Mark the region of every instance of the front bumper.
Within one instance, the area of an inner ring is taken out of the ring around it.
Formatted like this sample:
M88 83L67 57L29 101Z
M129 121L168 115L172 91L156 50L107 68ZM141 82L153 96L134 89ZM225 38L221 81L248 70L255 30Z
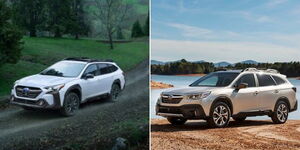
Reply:
M156 106L156 115L162 116L165 117L180 117L188 119L205 119L207 118L205 113L201 105L197 104L188 104L180 106L162 106L158 104Z
M31 99L24 97L20 97L16 96L12 91L11 99L10 97L10 103L14 105L30 107L37 108L58 109L61 107L60 102L60 97L59 92L55 92L44 94L39 96L35 99Z

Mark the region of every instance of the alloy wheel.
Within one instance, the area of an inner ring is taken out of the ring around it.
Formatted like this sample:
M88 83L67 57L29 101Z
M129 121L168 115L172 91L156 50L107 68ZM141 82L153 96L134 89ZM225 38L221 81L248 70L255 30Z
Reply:
M213 120L216 125L221 126L222 126L227 123L227 122L229 118L229 113L228 109L224 106L222 105L217 106L214 110L213 115Z
M287 118L288 114L288 110L286 105L284 104L280 104L277 109L277 112L276 112L278 120L282 122L285 122Z

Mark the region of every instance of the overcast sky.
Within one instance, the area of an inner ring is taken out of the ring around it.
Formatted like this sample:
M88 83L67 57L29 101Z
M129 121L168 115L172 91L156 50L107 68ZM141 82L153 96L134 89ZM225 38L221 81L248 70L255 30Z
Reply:
M252 59L261 62L279 62L300 61L300 0L266 0L262 1L246 0L186 0L152 0L152 34L152 50L151 59L165 61L177 60L183 58L194 61L199 60L203 60L215 62L226 61L234 63L239 61Z

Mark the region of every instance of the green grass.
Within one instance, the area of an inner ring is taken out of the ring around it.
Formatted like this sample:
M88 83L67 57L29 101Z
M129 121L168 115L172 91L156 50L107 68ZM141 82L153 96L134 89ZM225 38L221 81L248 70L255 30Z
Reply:
M69 57L87 57L101 59L113 59L124 71L128 70L132 68L139 63L147 58L149 53L149 46L148 42L138 42L122 43L114 44L115 48L111 51L108 44L100 43L94 40L78 40L62 38L61 39L49 38L34 38L24 37L23 41L25 42L21 60L16 64L6 64L1 67L0 78L0 97L3 96L9 95L10 90L16 80L29 75L35 74L41 71L46 68L50 65L64 58Z

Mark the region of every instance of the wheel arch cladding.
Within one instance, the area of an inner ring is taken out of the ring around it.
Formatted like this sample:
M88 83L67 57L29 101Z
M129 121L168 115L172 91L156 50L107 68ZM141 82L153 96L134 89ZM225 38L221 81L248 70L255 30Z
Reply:
M65 97L68 93L72 92L76 93L78 96L81 102L82 98L82 94L80 85L76 84L77 85L74 85L70 87L69 88L65 94Z
M115 79L117 80L114 80L113 84L117 84L119 87L120 89L121 87L121 83L120 79Z
M214 105L218 102L222 102L227 104L230 109L232 115L233 113L233 106L231 101L228 97L224 96L219 96L221 97L217 97L213 102L210 108L210 117L212 114L212 110Z
M291 110L291 106L287 97L281 96L283 97L278 98L278 99L275 104L273 112L274 110L275 112L276 105L277 105L279 101L281 101L285 102L288 106L288 110L290 111Z

